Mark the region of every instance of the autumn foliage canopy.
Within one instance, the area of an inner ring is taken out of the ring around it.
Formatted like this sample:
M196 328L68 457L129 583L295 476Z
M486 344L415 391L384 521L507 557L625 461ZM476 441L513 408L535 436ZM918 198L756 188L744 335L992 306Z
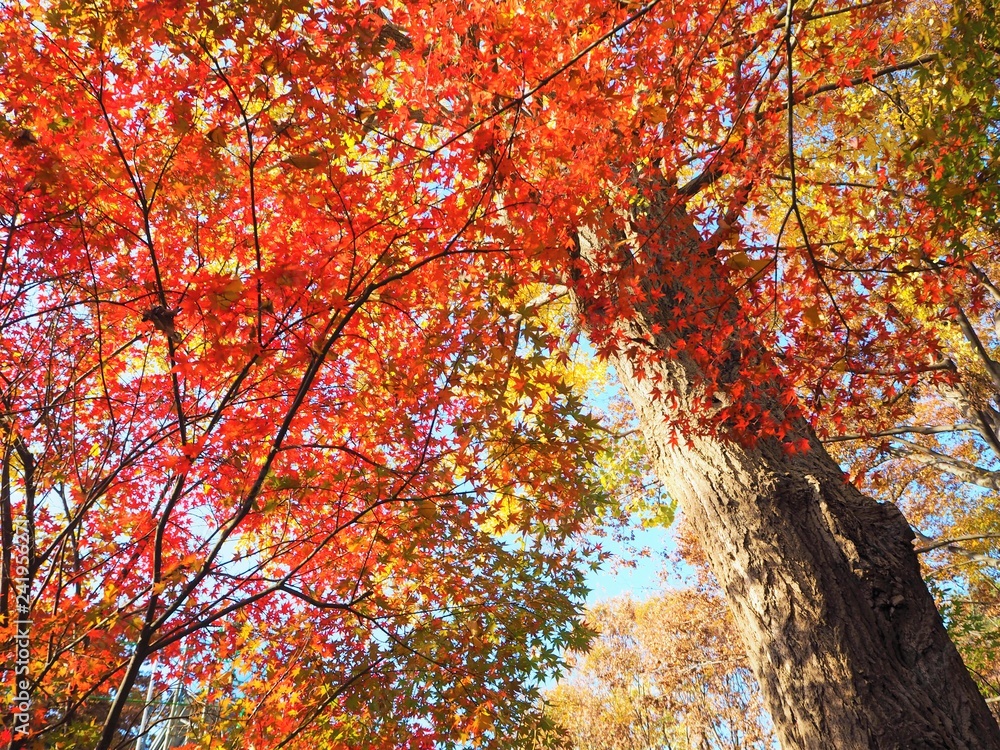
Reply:
M0 392L4 561L0 636L14 637L11 547L22 526L30 560L32 741L48 747L115 747L137 733L142 719L129 703L180 678L199 699L192 746L289 747L434 746L474 739L489 746L530 731L539 681L584 634L574 620L588 545L579 536L608 505L595 462L607 442L571 374L571 352L584 329L597 353L673 356L613 334L638 299L683 280L680 296L699 303L678 344L705 372L703 402L677 414L677 432L715 428L745 439L782 432L801 404L868 429L918 380L950 377L933 323L949 313L956 294L982 305L968 265L987 245L949 243L958 233L936 196L977 200L971 177L958 184L929 156L929 134L892 124L872 80L915 102L930 55L907 32L907 9L891 3L816 2L781 10L759 0L462 2L42 2L0 5ZM638 208L655 204L702 237L698 254L660 262L663 285L636 272L630 252L656 257L655 228ZM751 329L771 348L733 362L709 354ZM601 257L582 258L576 236L582 226L606 239Z

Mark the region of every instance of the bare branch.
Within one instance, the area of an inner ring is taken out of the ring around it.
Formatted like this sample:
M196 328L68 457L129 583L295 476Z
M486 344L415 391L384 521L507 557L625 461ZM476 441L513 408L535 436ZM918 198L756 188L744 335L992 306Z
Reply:
M914 539L914 550L918 553L925 553L937 549L945 547L950 548L954 545L961 542L974 541L989 539L1000 539L1000 533L989 533L985 534L966 535L937 540L928 541L923 544L919 544L920 538ZM921 536L925 540L929 538ZM962 549L961 552L968 552ZM958 551L954 549L950 551Z
M976 432L980 431L975 426L963 424L950 424L939 426L928 426L906 425L870 433L861 433L841 435L825 438L821 442L828 444L851 441L856 441L911 434L918 434L927 435L960 432Z
M896 454L930 465L937 465L943 467L947 472L964 481L990 490L1000 490L1000 471L994 471L931 449L912 441L897 437L894 441L904 446L905 450L895 449Z

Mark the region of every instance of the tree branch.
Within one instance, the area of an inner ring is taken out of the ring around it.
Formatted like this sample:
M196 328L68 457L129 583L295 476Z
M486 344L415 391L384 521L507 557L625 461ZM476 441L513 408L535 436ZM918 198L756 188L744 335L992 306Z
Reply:
M914 550L919 554L945 547L951 548L954 545L961 542L982 540L989 539L1000 539L1000 533L989 533L985 534L966 535L937 540L931 539L922 535L914 540ZM918 544L921 538L927 541L923 544ZM963 552L968 552L957 548Z

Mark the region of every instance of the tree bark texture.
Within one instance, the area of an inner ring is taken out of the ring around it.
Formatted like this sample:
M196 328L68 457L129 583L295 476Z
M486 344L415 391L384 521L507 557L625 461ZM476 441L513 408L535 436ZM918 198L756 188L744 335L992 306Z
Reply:
M674 410L689 408L699 389L697 366L690 357L635 358L623 350L610 358L633 403L660 479L696 530L715 576L725 592L784 750L1000 749L1000 730L950 639L920 573L912 530L896 506L877 502L853 487L804 420L794 420L791 437L807 439L810 450L790 455L776 438L763 437L750 447L728 438L710 435L676 437L671 422ZM648 342L665 352L705 302L693 299L683 278L663 272L656 260L629 257L634 273L645 274L644 286L658 290L637 304L631 320L614 323L619 339ZM674 210L634 246L658 245L660 252L716 267L712 275L721 289L727 285L725 267L703 248L696 229L680 210ZM605 238L583 229L578 236L580 255L593 265ZM736 352L708 352L719 358L745 356L761 344L745 334L731 344ZM675 402L654 393L654 384L678 397ZM582 293L577 300L586 321L588 298Z

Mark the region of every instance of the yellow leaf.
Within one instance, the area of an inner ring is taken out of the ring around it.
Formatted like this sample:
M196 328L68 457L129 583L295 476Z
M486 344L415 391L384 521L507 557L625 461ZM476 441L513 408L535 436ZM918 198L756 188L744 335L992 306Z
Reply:
M659 106L653 106L648 109L650 122L654 124L659 124L665 122L668 116L668 111L666 108Z
M438 511L437 505L431 500L421 500L417 505L417 512L420 517L426 520L433 520L436 518Z
M771 264L771 259L767 258L751 259L746 253L741 251L732 254L726 261L727 266L734 269L741 270L748 268L752 269L755 273L759 273Z
M815 306L810 306L803 309L803 319L807 326L811 328L817 328L821 325L821 321L818 308Z
M220 290L212 295L214 300L218 306L227 309L238 300L244 289L244 284L239 278L235 278L230 281Z
M729 267L741 270L750 266L751 261L745 252L738 252L731 255L726 262Z

